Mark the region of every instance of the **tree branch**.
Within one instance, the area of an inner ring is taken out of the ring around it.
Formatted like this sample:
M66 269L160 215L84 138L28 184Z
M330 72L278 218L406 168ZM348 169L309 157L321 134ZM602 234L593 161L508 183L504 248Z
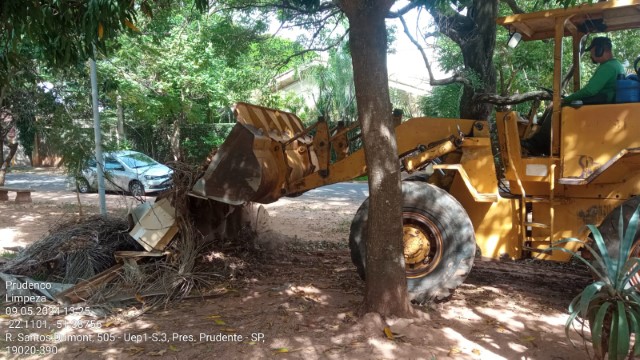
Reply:
M514 14L521 14L526 12L517 4L515 0L500 0L504 3L507 4Z
M528 101L535 100L552 100L552 97L550 93L546 91L534 91L529 93L510 95L512 96L503 96L496 94L489 94L485 93L475 94L473 97L473 101L488 103L496 105L512 105L517 104Z
M232 10L252 11L255 10L280 10L291 11L303 15L313 15L327 11L332 11L336 9L337 5L330 1L321 3L317 8L311 9L303 8L305 7L296 6L286 1L269 3L270 2L256 4L255 2L249 1L244 2L239 2L234 5L228 5L217 9L213 12Z
M440 32L448 37L458 45L462 46L464 40L460 33L467 29L471 29L475 27L473 21L464 16L463 16L458 13L454 13L451 15L445 15L433 8L428 10L437 25Z
M430 80L429 82L431 86L440 85L445 85L455 83L459 83L470 84L470 82L465 78L458 74L455 74L449 78L445 79L436 80L432 70L430 62L423 47L412 35L403 16L399 16L398 18L402 24L405 33L410 40L416 47L419 51L422 57L428 72Z
M411 10L420 6L422 6L417 2L410 2L410 3L406 5L402 8L397 11L391 11L387 16L387 18L397 18L401 17Z
M305 17L298 22L291 22L290 24L284 25L290 20L283 20L280 27L288 28L292 28L305 27L313 25L317 25L321 28L326 27L325 22L329 20L329 19L342 13L338 7L332 10L325 13L319 13L314 17Z
M332 43L328 44L324 47L316 48L308 48L297 52L289 56L281 62L281 65L277 68L282 68L290 61L297 56L301 56L305 54L310 52L314 52L319 51L317 52L327 51L339 45L344 39L349 32L349 29L347 29L344 34L339 37Z

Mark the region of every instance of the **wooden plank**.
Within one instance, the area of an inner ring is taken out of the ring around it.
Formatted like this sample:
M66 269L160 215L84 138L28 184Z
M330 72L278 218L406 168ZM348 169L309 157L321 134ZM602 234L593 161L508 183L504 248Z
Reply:
M117 251L113 254L117 262L121 262L125 259L138 259L146 257L162 257L172 254L167 251L163 252L155 251L150 252L144 251Z
M63 305L74 304L86 300L91 294L94 291L102 284L107 282L116 277L123 266L123 264L118 264L86 280L80 282L74 286L60 293L56 296L56 300Z

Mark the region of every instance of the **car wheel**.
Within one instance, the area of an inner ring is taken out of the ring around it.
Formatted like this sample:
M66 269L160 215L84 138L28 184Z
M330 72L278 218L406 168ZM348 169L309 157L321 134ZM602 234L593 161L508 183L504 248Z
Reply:
M76 186L79 193L89 193L91 190L91 188L88 182L85 178L78 178L76 181Z
M133 180L129 185L129 191L133 196L140 197L145 195L145 190L143 184L138 181Z

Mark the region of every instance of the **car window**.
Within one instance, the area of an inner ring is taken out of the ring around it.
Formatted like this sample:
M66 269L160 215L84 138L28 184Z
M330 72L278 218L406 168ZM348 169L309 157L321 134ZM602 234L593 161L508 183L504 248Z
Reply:
M122 166L115 158L111 157L106 157L105 160L105 170L111 170L122 169Z
M117 156L123 162L129 167L134 169L139 168L151 166L157 163L156 161L144 154L140 153L129 153L131 154Z

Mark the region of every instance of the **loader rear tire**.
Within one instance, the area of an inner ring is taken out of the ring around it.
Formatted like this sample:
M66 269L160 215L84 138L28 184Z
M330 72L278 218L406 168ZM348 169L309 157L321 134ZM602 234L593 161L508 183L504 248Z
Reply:
M446 299L465 280L473 265L476 249L476 244L473 226L465 210L459 202L445 191L427 183L411 181L402 183L403 201L403 239L405 246L404 255L408 289L410 299L417 303ZM349 242L352 260L361 278L365 279L366 242L367 222L369 202L368 198L359 208L351 224Z

